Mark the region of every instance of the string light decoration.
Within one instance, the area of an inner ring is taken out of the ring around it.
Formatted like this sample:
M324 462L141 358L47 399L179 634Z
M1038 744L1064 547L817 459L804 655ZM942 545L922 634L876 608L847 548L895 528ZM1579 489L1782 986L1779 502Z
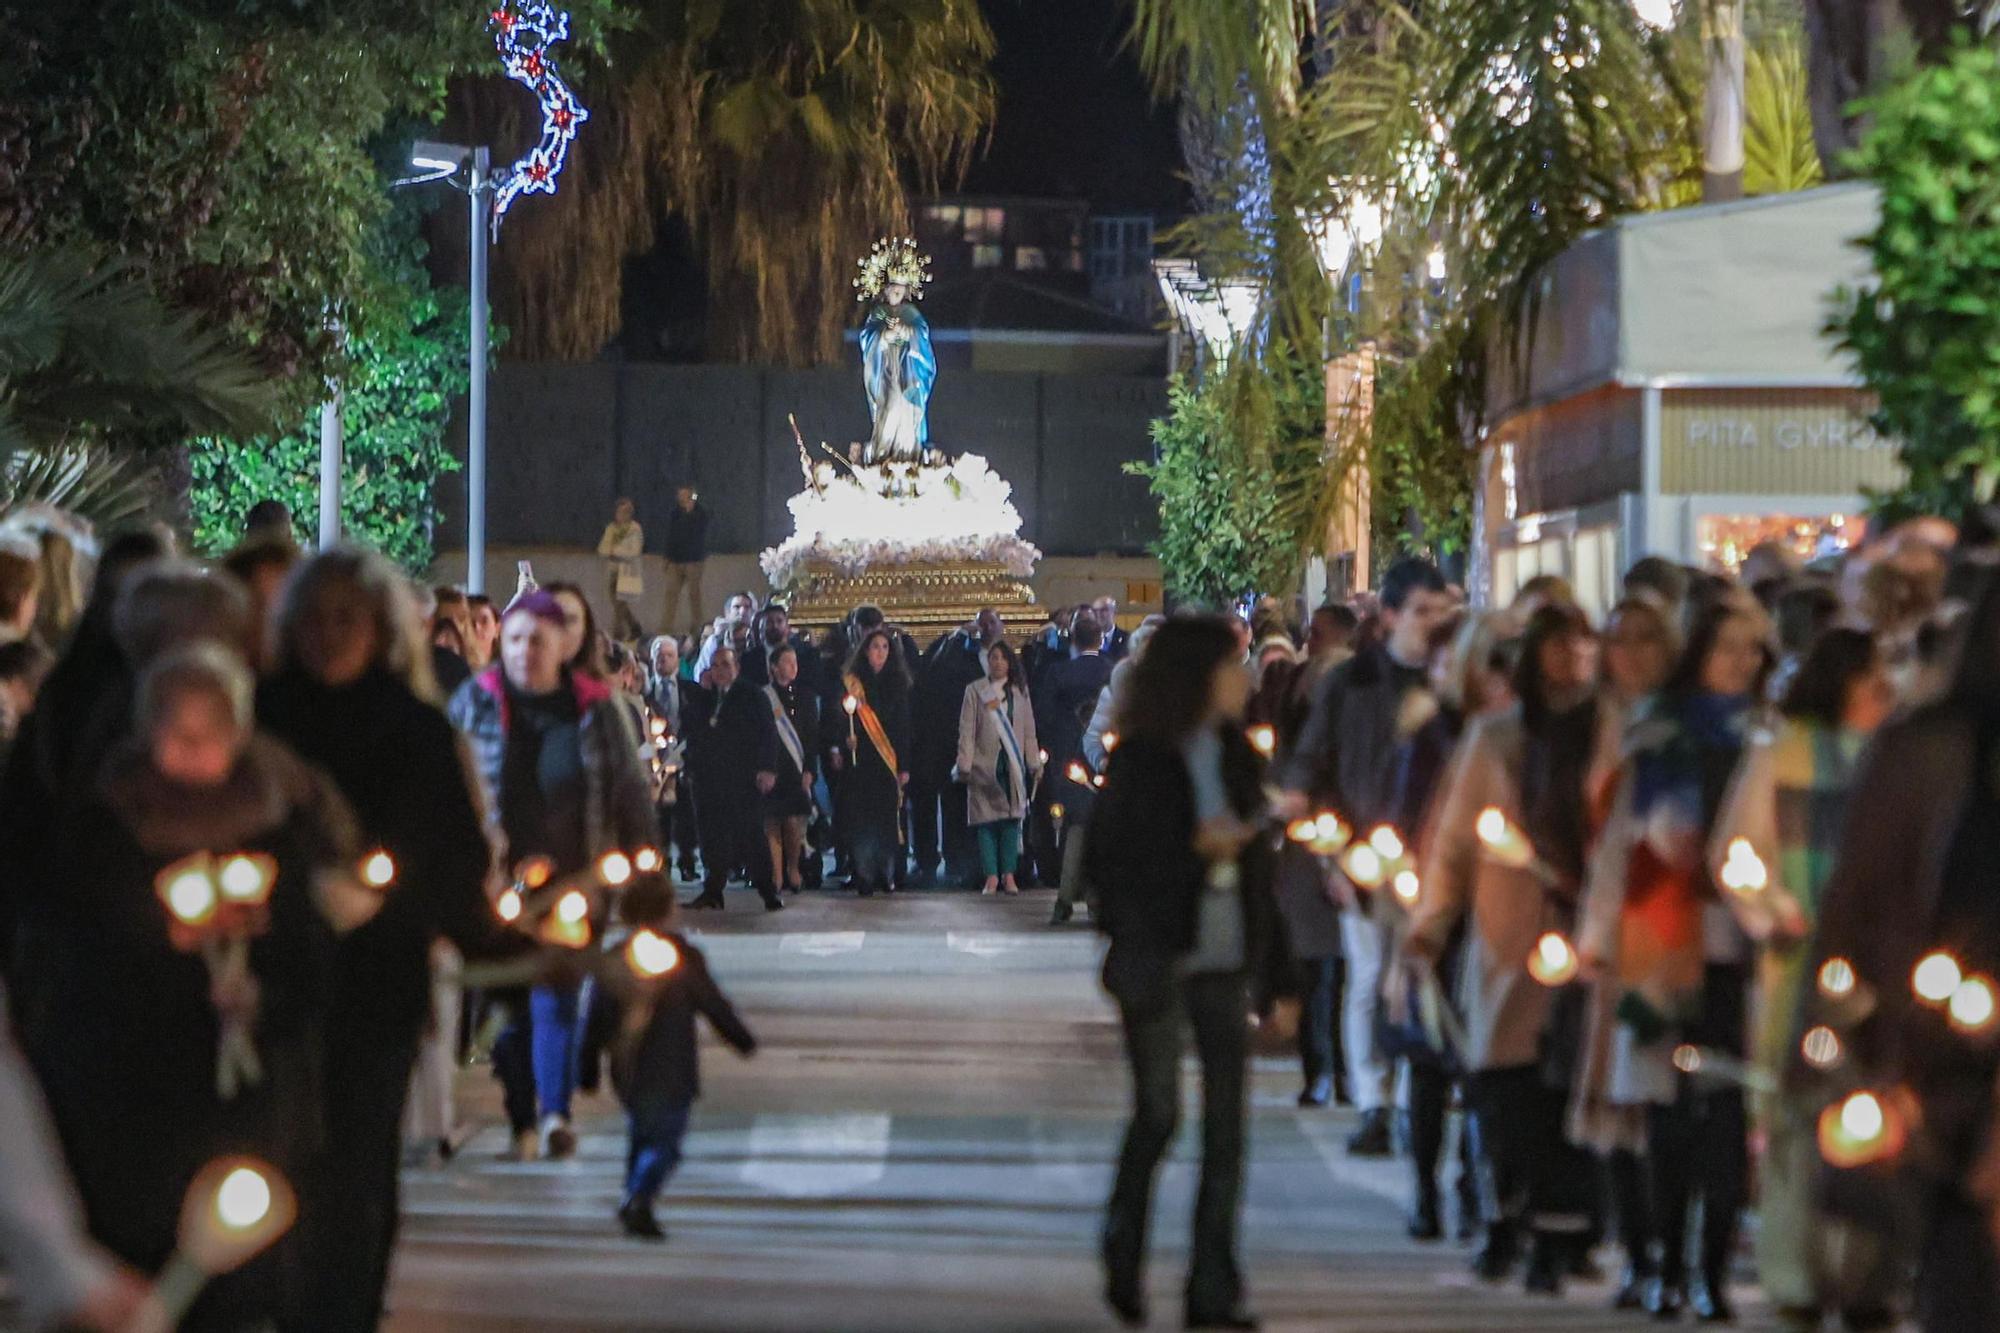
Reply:
M496 238L504 216L514 200L524 193L555 194L557 181L578 128L590 116L560 75L549 48L568 38L569 14L544 0L514 0L491 11L489 23L506 76L533 91L543 111L541 137L534 147L505 172L496 173L491 224Z

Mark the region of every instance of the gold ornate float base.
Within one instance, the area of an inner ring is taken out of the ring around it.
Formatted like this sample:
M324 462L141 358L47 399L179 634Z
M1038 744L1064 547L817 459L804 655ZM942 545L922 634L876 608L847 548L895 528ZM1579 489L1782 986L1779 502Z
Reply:
M915 634L919 630L941 632L965 623L987 606L997 610L1010 630L1026 631L1042 624L1043 617L1028 583L1001 566L967 562L908 562L847 574L832 566L809 566L804 577L782 592L793 624L822 631L841 622L857 607L868 603L880 608L888 620Z

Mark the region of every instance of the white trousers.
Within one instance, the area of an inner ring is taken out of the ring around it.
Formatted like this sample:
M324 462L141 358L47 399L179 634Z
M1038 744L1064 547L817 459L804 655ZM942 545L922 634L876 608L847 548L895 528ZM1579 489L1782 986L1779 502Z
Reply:
M1342 1036L1350 1095L1357 1110L1365 1112L1385 1108L1388 1103L1390 1065L1378 1053L1375 1037L1376 1017L1379 1009L1383 966L1383 936L1378 923L1354 911L1343 911L1339 917L1342 947L1346 965L1342 1005Z

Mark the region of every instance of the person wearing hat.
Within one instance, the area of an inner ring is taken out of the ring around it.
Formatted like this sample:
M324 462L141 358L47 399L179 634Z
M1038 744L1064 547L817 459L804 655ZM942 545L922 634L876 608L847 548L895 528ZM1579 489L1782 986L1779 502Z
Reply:
M610 850L631 851L656 842L649 785L628 711L603 680L570 669L562 659L565 611L553 593L534 588L516 597L503 614L499 661L463 686L450 702L449 718L468 739L475 771L483 787L489 832L511 869L538 855L551 861L556 879L583 869ZM572 1155L577 1143L568 1112L580 1069L580 985L573 983L536 985L530 993L505 996L511 1020L492 1050L495 1075L501 1080L518 1159Z

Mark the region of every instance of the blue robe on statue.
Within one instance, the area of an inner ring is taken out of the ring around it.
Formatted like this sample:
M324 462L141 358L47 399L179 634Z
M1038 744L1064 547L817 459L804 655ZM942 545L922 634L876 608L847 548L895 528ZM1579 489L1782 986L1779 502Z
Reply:
M874 305L860 333L865 385L875 431L868 461L918 461L927 448L927 402L938 371L926 321L911 303L904 302L893 310L885 304ZM892 323L898 321L909 331L907 341L893 341L887 336Z

